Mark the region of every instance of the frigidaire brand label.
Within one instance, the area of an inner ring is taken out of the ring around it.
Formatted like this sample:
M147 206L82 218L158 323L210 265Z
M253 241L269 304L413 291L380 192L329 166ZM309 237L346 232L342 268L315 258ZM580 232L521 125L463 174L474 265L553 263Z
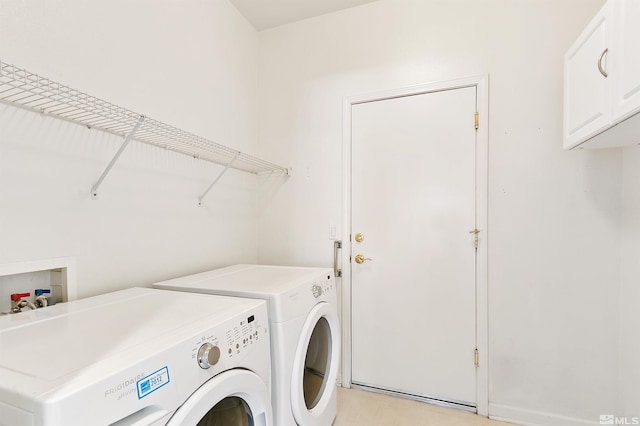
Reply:
M169 372L167 365L151 374L137 381L136 385L138 393L138 399L141 399L157 390L162 387L166 385L170 382Z
M104 391L104 397L117 397L117 401L131 394L136 393L136 383L145 376L144 372L137 375L127 379L118 384L117 386L109 388Z

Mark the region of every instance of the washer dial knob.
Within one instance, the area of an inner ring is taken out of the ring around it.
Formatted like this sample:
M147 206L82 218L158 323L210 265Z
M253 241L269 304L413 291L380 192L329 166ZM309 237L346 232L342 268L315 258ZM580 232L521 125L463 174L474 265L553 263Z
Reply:
M218 363L220 356L220 350L218 346L215 346L210 343L205 343L199 348L198 353L198 363L201 368L207 369L214 365Z
M317 284L314 284L312 287L312 293L314 297L315 298L316 298L320 297L323 293L322 286Z

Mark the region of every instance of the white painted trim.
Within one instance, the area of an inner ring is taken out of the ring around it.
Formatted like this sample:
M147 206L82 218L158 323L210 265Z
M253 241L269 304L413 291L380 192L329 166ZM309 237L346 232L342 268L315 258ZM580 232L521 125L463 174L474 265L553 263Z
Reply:
M63 287L62 285L63 299L65 302L77 299L76 261L75 257L64 257L62 258L57 258L40 260L16 262L3 264L0 264L0 276L14 275L18 274L41 271L60 269L63 271Z
M496 420L510 422L524 426L575 426L596 425L600 424L599 421L589 421L582 419L554 414L540 411L529 410L505 405L489 403L489 418Z
M387 90L366 94L352 96L345 99L349 106L356 104L383 100L434 92L477 86L480 82L486 78L483 76L475 77L438 82L414 85L396 89Z
M489 368L488 361L489 357L488 340L488 176L489 124L488 76L477 78L477 110L479 114L479 126L476 136L476 176L477 194L481 195L476 200L476 226L480 230L476 262L476 344L478 349L480 366L477 370L477 411L479 415L488 416L489 388Z
M477 110L479 114L479 128L477 134L476 172L477 176L477 222L478 229L484 232L480 233L477 263L477 291L476 332L480 363L477 372L477 381L476 400L478 414L484 416L489 415L488 374L488 300L487 294L488 228L488 128L488 76L479 76L463 79L423 84L343 98L343 246L341 259L342 265L342 306L343 336L342 365L342 386L351 388L352 372L351 365L352 359L351 334L352 330L351 313L351 265L349 257L351 250L351 145L351 108L355 104L466 87L477 87Z
M343 188L343 219L342 230L343 230L341 255L342 273L342 360L342 387L351 388L352 370L351 365L352 361L351 332L352 328L351 313L351 270L350 263L351 241L351 129L351 109L353 102L346 98L343 101L343 172L342 176Z

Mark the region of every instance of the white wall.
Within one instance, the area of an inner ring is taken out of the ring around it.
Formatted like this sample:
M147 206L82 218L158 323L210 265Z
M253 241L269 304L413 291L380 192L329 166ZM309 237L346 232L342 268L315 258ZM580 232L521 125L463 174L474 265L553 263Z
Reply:
M631 416L638 405L637 329L640 321L632 309L640 297L636 288L637 233L637 151L624 151L624 219L621 223L621 151L565 152L561 150L562 54L604 0L386 0L257 34L225 0L150 1L0 0L0 58L192 132L294 167L294 177L261 180L231 171L205 200L206 208L196 208L196 200L220 168L134 142L106 180L99 201L89 199L89 189L121 143L121 139L0 104L0 262L76 255L80 297L236 262L331 265L330 226L341 228L341 97L413 84L490 74L490 239L489 246L490 338L490 395L492 412L540 424L596 423L598 414L622 410ZM619 289L621 224L623 233L622 293ZM254 188L261 190L256 223ZM617 315L621 296L626 310ZM622 399L618 389L618 375L622 382Z
M621 416L640 417L640 363L637 358L640 353L640 286L640 243L640 193L640 149L636 147L624 148L623 175L622 257L622 281L620 317L621 322L620 345L620 361L621 395Z
M260 33L260 56L258 141L260 149L293 166L295 172L287 184L269 192L261 207L259 261L269 263L332 265L332 246L328 238L329 226L341 224L341 125L342 97L422 83L486 74L490 76L489 232L490 410L493 415L536 424L597 424L600 413L614 412L618 402L618 318L620 263L621 151L569 152L562 151L562 60L564 52L604 1L600 0L546 0L524 1L500 0L381 0L371 4L277 28ZM338 230L344 239L349 230Z
M99 201L90 200L89 190L122 142L120 138L5 105L0 107L0 262L71 256L77 257L78 289L81 297L238 262L254 262L257 256L254 176L230 170L205 199L205 207L197 208L197 199L220 171L219 166L133 142L103 183ZM154 1L150 0L94 2L81 0L1 0L0 5L0 58L114 103L246 152L254 153L257 33L226 0Z

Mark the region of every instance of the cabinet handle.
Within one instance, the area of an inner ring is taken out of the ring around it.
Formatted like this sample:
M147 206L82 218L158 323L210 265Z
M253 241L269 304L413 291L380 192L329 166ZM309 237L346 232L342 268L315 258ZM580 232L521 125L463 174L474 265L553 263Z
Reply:
M608 48L606 48L602 53L598 61L598 68L601 74L606 78L608 77L608 76L607 72L603 69L602 65L602 61L604 57L608 52Z

